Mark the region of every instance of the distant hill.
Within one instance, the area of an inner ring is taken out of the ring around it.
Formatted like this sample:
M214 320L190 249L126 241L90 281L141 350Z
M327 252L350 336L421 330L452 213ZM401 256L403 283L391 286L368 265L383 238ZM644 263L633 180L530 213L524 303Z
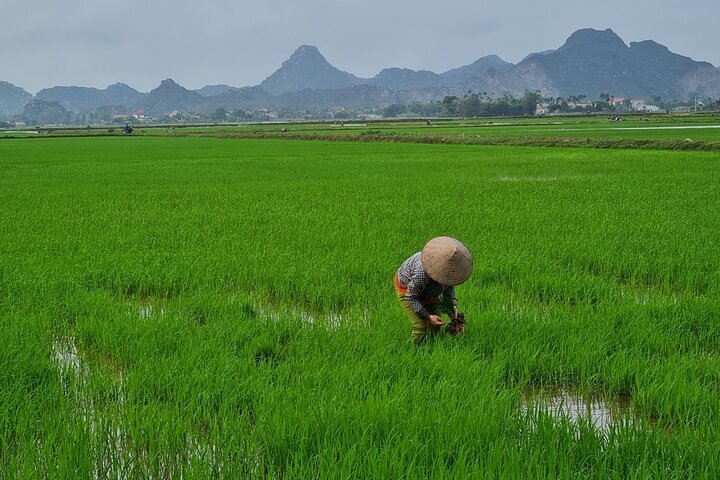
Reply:
M30 125L65 124L70 122L71 118L71 114L58 102L51 102L37 99L33 99L25 106L20 118Z
M259 102L250 103L250 107L261 108L266 105L272 108L317 108L340 107L354 108L381 105L386 105L397 102L400 97L393 91L382 87L363 85L356 85L340 89L306 90L295 92L289 92L269 98Z
M402 90L421 89L440 85L442 81L442 77L434 72L423 70L417 71L405 68L387 68L380 71L374 78L362 82L367 85L384 87L395 90Z
M221 108L230 111L238 109L246 109L251 107L260 108L267 108L270 104L270 100L275 97L259 86L253 87L245 87L226 91L221 94L206 98L202 105L198 107L198 112L210 113Z
M16 115L22 112L26 104L32 100L33 96L27 91L8 82L0 81L0 116L11 116Z
M191 110L204 102L205 97L196 92L184 88L176 83L171 79L167 79L162 81L159 86L144 96L135 108L142 110L147 114L152 115L162 115L176 110L181 111Z
M103 93L102 104L101 106L126 105L128 106L138 102L141 98L145 95L123 83L115 83L115 84L108 86Z
M36 98L40 100L51 102L57 102L63 106L66 110L77 113L90 111L102 106L123 105L132 105L138 102L142 96L138 91L122 83L116 83L103 90L89 87L65 86L58 86L42 90L37 93Z
M281 67L263 81L260 85L264 90L272 94L279 94L309 89L314 90L337 89L351 86L360 83L360 79L349 73L340 70L331 65L315 46L304 45L297 48L288 59L282 63Z
M204 97L209 97L221 95L229 91L236 91L240 88L222 84L218 85L206 85L200 89L194 90L198 93Z
M556 50L544 50L546 51L534 52L529 54L524 58L521 60L523 61L527 60L531 57L535 55L543 55L554 52Z
M526 91L539 91L544 95L569 97L582 94L590 99L597 98L603 93L615 96L646 98L658 96L664 99L683 99L695 92L700 96L720 97L720 70L706 62L699 62L671 52L667 47L649 40L627 44L611 30L582 29L573 33L560 48L530 55L517 65L513 65L495 56L484 57L469 65L438 74L428 71L394 68L387 68L371 79L358 79L329 65L314 47L300 47L307 55L294 55L282 65L294 67L281 69L284 84L316 89L337 89L337 79L342 77L343 91L353 92L348 83L354 82L404 93L386 95L379 98L403 98L407 101L417 100L442 99L445 94L463 95L469 92L486 92L497 97L504 94L521 95ZM312 71L312 83L306 78ZM307 102L316 104L316 96ZM287 87L284 92L299 90ZM347 101L358 101L353 95ZM316 68L319 61L323 68Z
M461 85L471 79L489 72L506 72L512 68L513 64L506 61L496 55L488 55L477 60L469 65L456 68L440 74L424 70L412 70L408 68L386 68L382 70L374 77L363 81L362 84L377 86L401 91L447 87Z
M64 109L75 112L86 111L98 106L98 101L102 95L102 91L96 88L88 87L66 86L56 86L46 89L40 90L36 95L36 99L48 102L55 102L63 106Z
M484 74L492 70L502 73L511 69L513 64L505 61L496 55L488 55L477 60L471 64L450 70L441 74L442 79L458 81L462 81L472 77Z
M545 94L564 96L584 94L589 98L597 98L602 93L627 97L640 97L659 96L665 99L686 98L692 90L702 91L705 96L720 96L720 77L716 68L706 62L699 62L673 53L666 47L652 41L634 42L628 46L611 30L582 29L573 33L559 49L530 56L497 78L497 83L513 93L518 93L526 89L539 89Z
M371 79L360 79L332 67L315 47L305 46L298 49L282 67L261 84L264 89L275 94L308 89L317 90L346 88L358 83L404 93L401 97L413 100L441 99L444 94L462 95L469 91L484 92L497 96L505 94L522 95L526 90L539 91L544 95L559 96L584 95L588 98L598 98L600 94L642 98L656 96L666 99L686 98L693 91L702 96L720 96L720 76L717 68L705 62L699 62L673 53L666 47L649 40L628 45L611 30L582 29L573 33L560 48L529 55L516 66L494 55L484 57L471 64L439 74L423 70L417 71L404 68L386 68Z
M494 55L484 57L471 64L440 74L425 70L416 70L394 67L383 69L375 77L363 79L342 71L329 64L316 47L305 45L297 49L287 61L283 62L282 67L260 84L263 89L271 93L276 94L307 90L320 90L345 88L355 85L367 85L402 91L431 88L460 83L468 78L483 74L490 70L505 72L514 66Z

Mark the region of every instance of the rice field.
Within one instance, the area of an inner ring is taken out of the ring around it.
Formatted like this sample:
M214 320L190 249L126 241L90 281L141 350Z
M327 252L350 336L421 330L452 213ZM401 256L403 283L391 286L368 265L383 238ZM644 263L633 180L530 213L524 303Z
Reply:
M122 137L0 139L0 478L718 478L720 466L720 256L716 245L720 216L720 156L719 152L285 140L184 137L171 134ZM437 234L460 238L474 255L474 274L456 292L469 324L463 337L438 336L418 349L410 340L410 325L396 300L391 278L401 262ZM708 129L706 141L717 141L720 131Z

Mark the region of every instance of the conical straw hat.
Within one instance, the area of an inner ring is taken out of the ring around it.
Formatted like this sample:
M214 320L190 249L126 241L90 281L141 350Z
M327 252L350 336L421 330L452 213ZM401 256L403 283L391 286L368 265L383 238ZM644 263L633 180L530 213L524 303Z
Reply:
M469 277L472 271L472 256L466 247L459 241L451 237L441 236L434 238L427 242L422 250L421 257L422 264L425 271L432 279L441 284L451 286L458 285L466 281Z

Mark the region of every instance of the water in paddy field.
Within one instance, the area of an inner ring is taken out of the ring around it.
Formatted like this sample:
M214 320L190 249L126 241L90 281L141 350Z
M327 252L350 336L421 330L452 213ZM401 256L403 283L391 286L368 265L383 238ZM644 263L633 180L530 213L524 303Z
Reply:
M498 181L505 182L553 182L558 181L558 176L516 176L500 175L498 177Z
M523 391L523 399L521 409L524 414L531 414L536 417L539 412L545 412L553 418L559 420L564 418L575 424L589 421L594 428L606 435L612 426L633 419L631 409L631 400L629 395L608 396L581 394L571 389L561 388L548 389L528 388Z
M134 464L147 461L149 453L130 448L130 434L118 420L123 417L127 404L125 388L122 372L118 372L115 382L116 396L112 402L100 404L93 395L91 376L98 374L92 371L80 345L73 336L57 337L53 342L50 355L62 382L64 393L75 405L74 414L86 424L91 439L89 448L92 461L92 479L116 478L120 479L135 478L132 468ZM223 466L218 446L212 443L197 432L188 432L185 436L185 451L174 454L177 462L186 462L188 466L195 462L206 461L210 463L208 476L212 476L215 472L222 472ZM158 475L145 478L182 478L182 469L178 470L177 465L171 465L166 458L161 458L157 467ZM256 465L255 470L259 469L259 460L255 457ZM142 309L139 316L145 318Z
M139 299L137 300L132 300L126 301L127 313L130 316L137 316L142 319L151 319L165 314L166 312L164 306L155 305L148 299Z

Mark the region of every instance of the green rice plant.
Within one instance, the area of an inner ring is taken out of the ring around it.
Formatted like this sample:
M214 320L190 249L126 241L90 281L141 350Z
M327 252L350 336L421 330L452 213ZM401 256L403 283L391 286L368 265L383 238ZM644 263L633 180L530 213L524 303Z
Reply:
M712 478L718 476L718 386L720 256L716 247L720 171L715 152L470 145L206 138L148 135L133 137L3 139L0 143L0 326L4 343L0 357L0 478L76 477L129 478L335 478L376 477L405 478ZM469 323L464 337L436 336L419 349L411 345L409 325L395 297L391 279L399 264L433 236L447 234L463 240L474 255L474 273L457 293ZM525 393L538 390L628 398L627 415L599 430L589 419L526 406ZM491 128L450 124L443 128Z

